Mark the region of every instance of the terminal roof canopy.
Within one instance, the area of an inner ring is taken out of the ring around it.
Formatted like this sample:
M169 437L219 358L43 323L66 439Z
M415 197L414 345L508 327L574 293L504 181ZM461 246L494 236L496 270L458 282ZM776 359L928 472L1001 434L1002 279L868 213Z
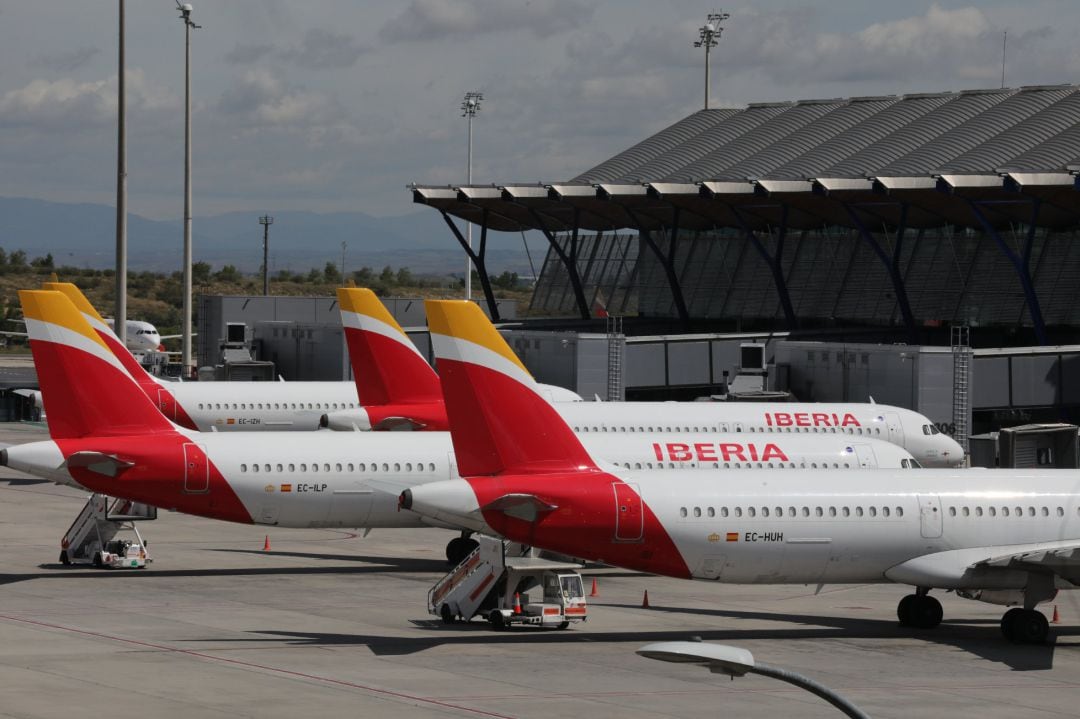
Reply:
M973 227L1035 225L1059 229L1080 225L1077 178L1080 167L1080 85L1059 85L940 93L753 104L743 109L702 109L571 179L546 183L512 183L450 187L413 186L414 200L456 217L502 231L641 230L787 227L794 229L866 225L876 230L954 225Z

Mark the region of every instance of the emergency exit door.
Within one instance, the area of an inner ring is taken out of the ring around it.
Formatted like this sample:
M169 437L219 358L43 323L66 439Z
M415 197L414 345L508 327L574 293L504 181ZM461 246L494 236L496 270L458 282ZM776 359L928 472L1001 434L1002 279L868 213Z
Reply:
M183 445L184 451L184 491L188 493L205 493L209 491L209 463L203 446L193 443L186 443Z
M643 509L637 485L619 482L611 484L614 491L616 515L615 522L615 542L639 542L643 540Z

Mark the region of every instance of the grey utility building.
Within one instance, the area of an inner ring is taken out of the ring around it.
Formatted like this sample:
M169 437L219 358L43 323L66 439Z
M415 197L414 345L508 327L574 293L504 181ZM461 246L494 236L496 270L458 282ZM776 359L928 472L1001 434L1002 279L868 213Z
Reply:
M1052 326L1080 327L1080 246L1075 235L1080 214L1077 174L1080 169L1080 85L753 104L744 109L700 110L572 179L534 185L413 186L413 199L442 213L455 237L465 246L455 218L479 224L482 240L472 256L491 301L484 263L489 232L542 231L551 246L533 304L544 310L571 309L585 319L598 301L619 314L689 319L729 319L747 326L782 329L829 325L896 326L914 338L918 327L939 325L1026 326L1043 345Z

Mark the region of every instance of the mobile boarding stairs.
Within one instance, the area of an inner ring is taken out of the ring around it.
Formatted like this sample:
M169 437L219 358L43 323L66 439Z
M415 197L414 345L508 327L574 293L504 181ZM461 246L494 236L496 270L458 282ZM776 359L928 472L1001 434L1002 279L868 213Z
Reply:
M154 520L157 515L157 507L124 499L93 493L62 539L59 561L64 564L92 564L98 567L131 567L142 568L151 561L146 543L142 538L135 524L136 520ZM115 538L123 529L134 533L135 541Z

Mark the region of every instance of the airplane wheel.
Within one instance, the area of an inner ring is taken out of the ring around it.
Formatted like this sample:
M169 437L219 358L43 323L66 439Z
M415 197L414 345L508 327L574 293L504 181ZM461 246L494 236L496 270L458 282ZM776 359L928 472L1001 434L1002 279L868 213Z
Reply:
M914 626L921 629L931 629L936 627L941 623L943 616L943 610L941 604L936 598L926 595L918 597L916 602L913 606L911 614Z
M448 562L451 566L456 566L461 563L464 559L478 547L478 542L471 538L461 537L457 537L449 541L446 547L446 555Z
M451 624L455 623L455 618L449 604L445 603L440 607L440 615L444 624Z
M492 627L496 631L502 631L508 628L505 619L505 618L499 610L493 610L489 615L488 620Z
M67 550L62 550L59 556L59 562L66 566L71 564L70 558L69 558Z
M913 626L912 615L912 608L919 598L914 594L909 594L902 598L897 607L897 613L899 621L902 626Z
M557 627L558 630L563 630L567 629L570 625L570 621L562 621Z
M99 552L94 555L93 564L96 568L104 568L104 562L102 556L100 552Z
M1049 629L1048 621L1043 613L1037 610L1027 610L1014 607L1003 616L1001 624L1003 633L1008 640L1015 643L1036 644L1045 643Z

